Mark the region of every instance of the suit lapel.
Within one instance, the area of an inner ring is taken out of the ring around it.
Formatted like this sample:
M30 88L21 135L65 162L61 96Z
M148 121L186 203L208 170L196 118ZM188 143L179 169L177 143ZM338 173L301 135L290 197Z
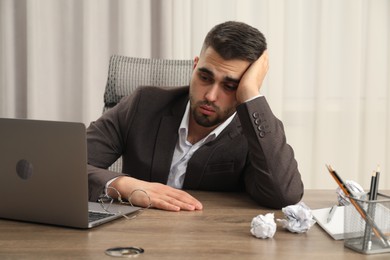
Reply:
M239 120L237 114L233 120L220 134L216 139L206 144L201 147L196 151L188 162L186 174L183 186L184 189L198 189L200 185L211 157L214 151L219 145L224 144L228 142L232 139L240 135L241 131L241 124Z
M158 182L166 184L168 177L175 147L177 142L178 136L178 129L180 125L185 109L188 99L182 100L172 108L172 115L164 116L161 120L160 126L159 128L155 146L152 164L152 168L151 181Z

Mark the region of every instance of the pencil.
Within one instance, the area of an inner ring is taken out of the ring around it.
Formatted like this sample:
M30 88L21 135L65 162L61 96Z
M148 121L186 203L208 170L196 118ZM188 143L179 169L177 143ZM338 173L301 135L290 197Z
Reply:
M326 165L331 175L342 190L346 196L349 196L351 204L352 204L364 220L365 220L369 223L373 230L375 234L381 241L384 245L386 247L390 247L390 245L386 237L377 226L372 219L365 211L356 201L353 197L354 197L353 194L345 184L340 177L336 172L330 165Z
M375 210L374 205L375 207L374 202L370 202L376 199L377 189L376 191L377 182L376 173L374 170L371 177L371 180L369 194L369 198L367 214L372 217ZM371 229L372 229L368 223L366 223L366 226L364 234L363 246L363 250L371 250Z

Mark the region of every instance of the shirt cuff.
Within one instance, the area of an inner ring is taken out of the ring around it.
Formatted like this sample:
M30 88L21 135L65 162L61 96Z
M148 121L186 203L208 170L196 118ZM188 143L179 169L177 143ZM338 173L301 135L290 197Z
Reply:
M110 184L118 178L119 177L116 177L112 179L107 182L105 186L104 193L106 196L107 194L107 190Z
M264 95L260 94L258 95L253 97L245 101L244 103L248 102L255 99L259 97L262 97Z

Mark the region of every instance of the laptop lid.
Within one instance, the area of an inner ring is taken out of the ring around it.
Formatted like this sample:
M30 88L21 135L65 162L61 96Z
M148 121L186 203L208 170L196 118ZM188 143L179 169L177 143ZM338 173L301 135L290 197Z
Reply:
M2 200L0 207L0 217L2 218L80 228L89 228L122 216L120 213L90 224L88 220L88 210L89 204L97 211L105 211L95 203L88 203L87 151L86 144L86 130L83 123L19 119L12 119L0 118L0 184L1 182L0 193ZM128 214L139 209L126 206L116 212Z

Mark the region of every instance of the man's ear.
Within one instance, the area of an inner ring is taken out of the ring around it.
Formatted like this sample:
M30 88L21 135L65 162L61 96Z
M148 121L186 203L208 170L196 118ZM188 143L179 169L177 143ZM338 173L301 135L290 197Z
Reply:
M194 71L196 67L199 60L199 57L197 56L194 57L193 69Z

